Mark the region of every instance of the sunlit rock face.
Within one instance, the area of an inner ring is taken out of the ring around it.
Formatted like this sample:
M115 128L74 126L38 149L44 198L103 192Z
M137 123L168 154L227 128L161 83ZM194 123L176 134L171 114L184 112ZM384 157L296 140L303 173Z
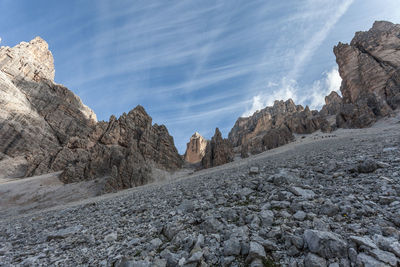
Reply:
M12 48L0 47L0 106L2 111L0 115L0 152L7 161L14 162L10 159L17 158L20 165L17 169L17 173L8 173L11 177L18 176L28 176L61 170L58 166L54 166L50 158L54 157L67 142L70 136L84 136L90 133L96 122L96 117L93 111L83 104L79 98L65 87L54 83L54 67L52 54L48 49L48 44L38 36L28 43L23 42Z
M316 111L300 105L296 105L292 99L285 101L275 101L273 107L267 107L259 111L255 112L252 116L238 119L229 134L228 137L234 147L246 146L250 153L255 154L286 144L294 140L293 134L304 134L311 133L317 130L321 129L326 131L330 129L326 119Z
M207 144L207 140L203 138L200 134L196 132L191 136L190 140L187 144L187 148L185 153L184 155L184 159L186 162L193 163L197 163L201 161L205 154Z
M357 32L350 44L344 44L340 43L334 47L334 51L339 68L339 72L342 78L341 91L343 98L343 105L337 117L337 124L341 127L365 127L370 125L380 117L389 115L400 106L400 25L378 20L369 31L363 32Z
M182 160L175 147L173 139L164 125L152 124L152 119L140 105L117 119L112 115L109 122L97 122L96 116L92 110L83 104L79 97L65 87L54 82L54 67L52 54L48 49L48 45L42 38L38 37L28 43L23 42L13 48L7 47L0 48L0 123L0 177L24 177L57 171L63 171L60 177L66 183L101 177L105 177L105 191L113 191L147 183L152 180L151 171L153 167L168 170L174 170L181 167Z

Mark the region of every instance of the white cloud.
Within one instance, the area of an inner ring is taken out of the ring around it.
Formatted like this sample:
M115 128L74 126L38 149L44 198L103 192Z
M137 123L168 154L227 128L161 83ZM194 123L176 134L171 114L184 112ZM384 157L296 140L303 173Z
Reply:
M297 79L297 77L303 70L304 66L311 58L315 52L322 43L326 38L328 34L336 24L339 20L346 12L350 6L355 0L343 0L339 5L334 7L337 10L332 10L333 14L331 17L329 17L321 29L314 34L308 42L307 42L302 50L294 59L294 65L291 71L288 76L291 79ZM311 1L311 5L314 7L316 1Z
M325 77L322 79L314 82L311 91L311 93L306 95L302 100L304 102L308 102L311 109L320 109L325 103L324 99L330 92L334 91L340 93L340 87L342 79L339 74L337 67L333 67L330 71L324 73Z
M299 100L302 103L309 103L309 107L312 109L320 109L325 104L324 99L330 92L334 91L340 94L341 78L338 71L338 69L335 65L330 71L324 72L324 77L321 79L314 82L309 91L302 96L298 96L300 92L306 92L305 88L300 88L295 80L288 80L287 78L283 78L278 90L274 91L270 94L259 94L253 97L250 108L243 113L241 117L246 117L250 116L255 112L264 108L267 106L272 106L275 100L285 100L292 99L295 103Z
M305 88L298 88L297 80L300 74L305 71L305 66L312 58L316 51L326 39L329 33L340 19L346 12L354 0L340 0L332 2L330 1L321 1L309 0L304 9L294 16L299 19L306 25L307 25L302 34L306 36L309 31L314 32L309 38L304 38L305 42L298 46L300 51L292 51L288 50L286 54L289 55L288 61L291 67L284 77L282 78L278 89L271 94L262 92L253 97L251 106L241 116L249 116L257 110L272 105L275 100L286 100L289 98L300 101L300 104L309 103L311 108L320 108L324 103L324 97L332 91L339 91L341 80L337 68L334 68L330 71L326 73L324 78L313 83L311 87L311 92ZM317 20L315 12L325 20L321 28L316 31L313 30L313 22L309 20ZM263 90L274 87L276 83L270 82L264 82L264 86L259 89ZM262 74L252 83L251 87L256 87L263 79ZM321 14L320 10L323 6L326 13Z
M328 92L334 91L339 92L342 80L341 78L338 70L337 67L334 67L333 69L326 74L326 83L328 87Z
M242 114L242 117L246 117L250 116L255 112L268 106L272 106L275 100L283 100L285 101L289 99L297 100L297 84L295 80L288 80L287 78L283 78L280 85L278 89L274 91L270 94L259 94L253 97L252 106Z

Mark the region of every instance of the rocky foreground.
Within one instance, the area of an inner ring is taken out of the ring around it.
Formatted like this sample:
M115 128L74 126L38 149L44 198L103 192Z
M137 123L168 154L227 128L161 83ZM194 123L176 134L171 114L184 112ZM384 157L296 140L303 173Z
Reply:
M201 171L170 183L148 185L93 199L75 205L13 218L4 218L0 223L0 265L45 266L55 265L70 266L328 266L400 266L400 115L387 122L379 122L373 128L357 130L339 130L333 134L320 134L303 138L299 137L296 143L215 168Z

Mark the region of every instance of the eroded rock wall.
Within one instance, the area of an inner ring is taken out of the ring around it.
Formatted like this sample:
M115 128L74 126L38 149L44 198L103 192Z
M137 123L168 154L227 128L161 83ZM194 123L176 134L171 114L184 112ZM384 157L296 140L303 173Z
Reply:
M207 140L200 135L200 134L196 132L191 136L190 140L187 144L187 147L184 155L184 159L186 162L193 163L197 163L201 161L205 154L206 149L207 145Z
M346 44L340 43L334 47L334 51L339 68L339 73L342 78L341 91L343 98L343 105L337 115L337 124L341 127L365 127L369 126L381 117L389 115L400 106L400 25L378 20L369 31L356 33L350 44Z
M112 115L109 122L97 122L96 116L92 110L83 104L79 98L67 88L54 82L54 69L53 58L46 42L38 37L28 43L24 42L12 48L8 47L0 47L0 106L2 110L0 114L0 161L17 162L21 166L11 166L3 172L10 177L24 177L62 170L61 178L65 183L104 177L106 191L113 191L151 182L151 168L158 168L169 171L182 167L182 160L175 147L173 139L164 125L152 124L152 119L140 105L118 119Z

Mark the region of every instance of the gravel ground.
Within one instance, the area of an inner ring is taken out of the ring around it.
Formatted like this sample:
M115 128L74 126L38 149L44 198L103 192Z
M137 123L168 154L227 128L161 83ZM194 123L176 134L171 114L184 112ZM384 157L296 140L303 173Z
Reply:
M242 160L208 170L203 170L176 180L136 188L22 216L2 216L0 223L0 265L47 266L267 266L400 266L400 125L398 116L380 122L370 129L340 130L330 134L317 133L303 138L299 137L295 143Z

